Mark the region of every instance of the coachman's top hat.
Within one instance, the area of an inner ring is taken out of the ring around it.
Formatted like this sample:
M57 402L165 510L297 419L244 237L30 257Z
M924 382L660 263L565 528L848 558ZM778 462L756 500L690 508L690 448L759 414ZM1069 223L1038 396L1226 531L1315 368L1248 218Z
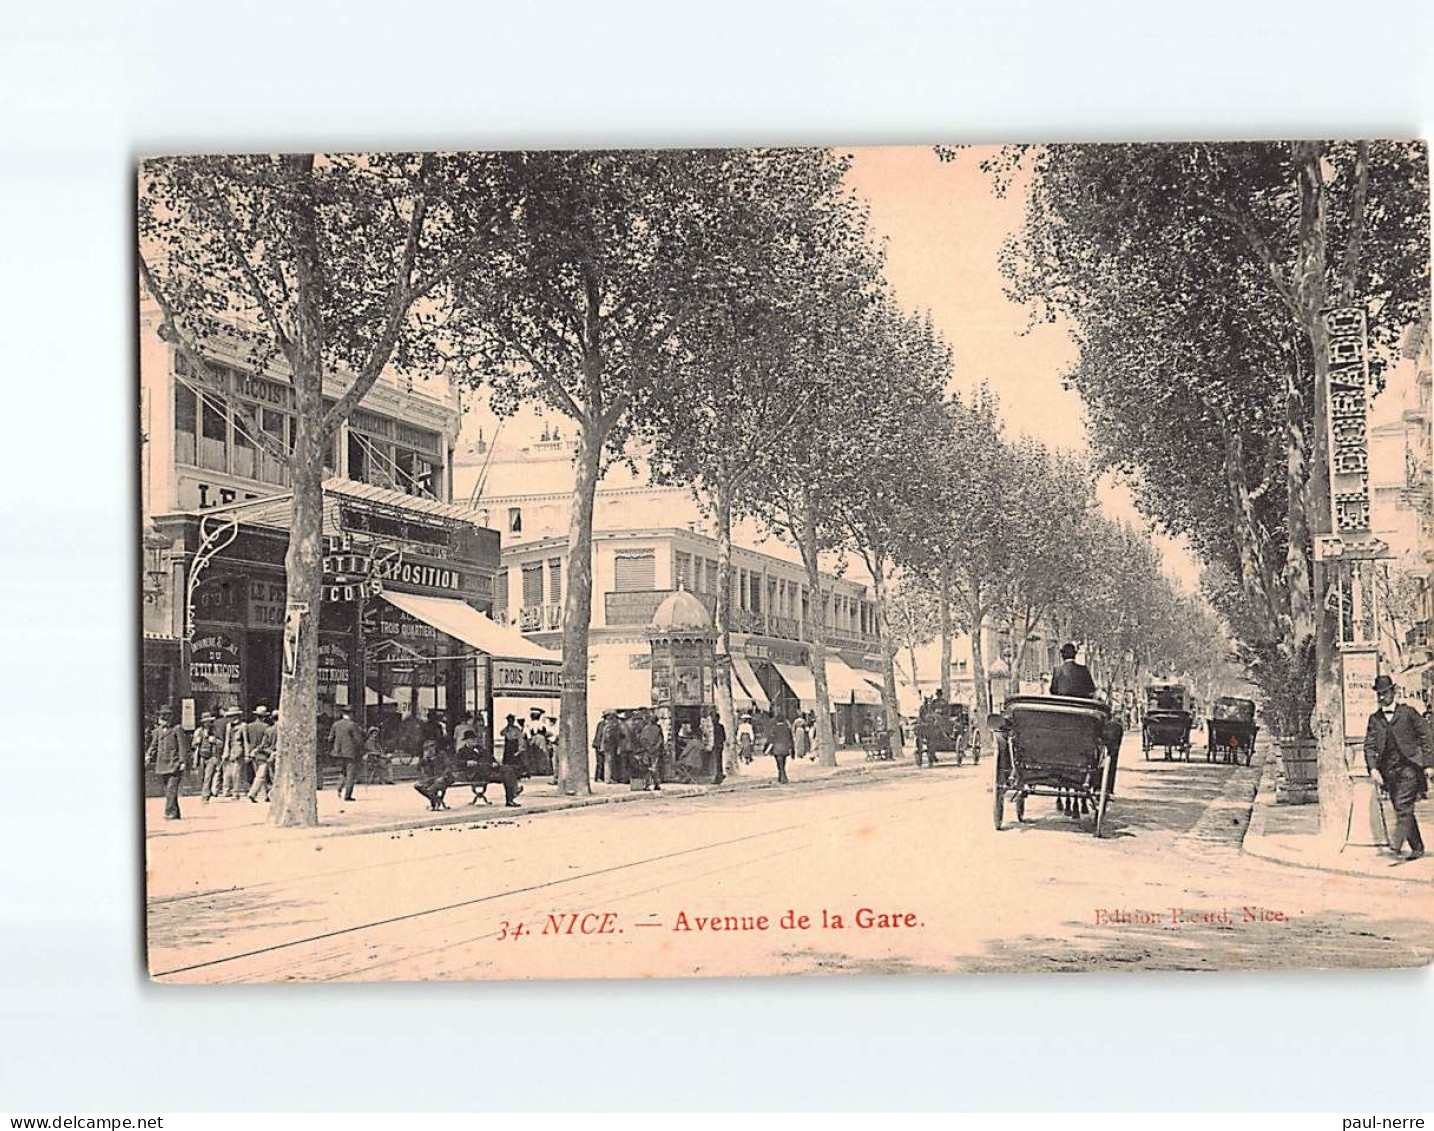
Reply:
M1373 689L1377 692L1396 689L1395 685L1391 677L1386 674L1382 674L1377 677L1373 685Z

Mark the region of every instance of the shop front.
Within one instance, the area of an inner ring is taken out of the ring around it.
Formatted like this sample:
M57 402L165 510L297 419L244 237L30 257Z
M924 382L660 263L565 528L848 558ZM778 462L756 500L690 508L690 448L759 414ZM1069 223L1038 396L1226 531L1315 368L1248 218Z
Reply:
M425 726L442 719L448 734L464 714L495 713L494 698L551 701L557 694L558 657L488 619L500 550L497 532L476 526L466 510L361 484L335 479L325 484L324 598L319 612L318 733L322 740L339 711L349 707L362 726L378 726L386 748L416 759ZM285 495L210 511L157 516L153 523L168 548L160 575L170 591L152 604L171 619L147 632L143 644L145 718L151 719L161 702L179 706L188 718L234 706L246 712L261 704L276 708L284 669L286 588L283 568L291 500ZM504 661L528 667L503 669Z

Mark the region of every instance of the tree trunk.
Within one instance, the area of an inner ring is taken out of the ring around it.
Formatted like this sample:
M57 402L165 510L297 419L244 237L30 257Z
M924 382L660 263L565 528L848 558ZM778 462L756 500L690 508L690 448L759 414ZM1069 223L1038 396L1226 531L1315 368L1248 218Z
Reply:
M836 751L825 665L826 651L824 639L826 620L819 568L819 554L814 517L804 499L801 520L801 550L811 593L811 670L814 678L816 727L815 742L818 763L825 766L836 766Z
M730 584L732 548L731 531L733 489L729 479L723 477L718 480L716 494L716 518L718 547L715 616L717 658L714 689L719 718L727 736L722 770L727 776L740 773L741 760L737 753L735 712L733 702L730 639Z
M1285 583L1288 594L1292 639L1296 642L1312 638L1316 632L1311 583L1311 512L1308 421L1310 416L1299 343L1292 344L1292 366L1287 378L1285 431L1286 449L1287 541L1285 571Z
M873 553L872 571L876 606L876 622L882 665L883 687L883 705L892 753L899 759L904 753L901 729L901 717L896 687L895 670L895 648L892 642L887 613L887 587L884 565L881 555Z
M323 435L322 363L323 327L319 306L322 287L315 204L312 188L312 156L294 155L283 160L295 186L294 223L296 250L296 363L292 373L297 409L294 457L290 469L293 494L291 524L285 560L286 594L284 665L278 708L280 717L269 822L280 827L310 827L318 825L316 725L317 713L318 630L322 595L323 452L329 438Z
M950 568L944 557L939 567L938 596L940 631L940 680L939 684L943 697L948 703L952 702L951 682L952 642L951 592Z
M915 643L908 641L908 650L911 668L911 682L913 686L919 692L919 674L917 664L917 652Z
M970 611L970 636L972 648L972 669L975 697L973 726L981 728L984 733L983 748L994 756L994 738L986 722L992 710L983 653L985 609L976 604Z
M591 795L587 753L589 742L587 710L588 655L592 597L592 524L604 437L594 420L580 421L572 512L568 539L567 586L563 615L563 654L558 776L560 787L566 795Z

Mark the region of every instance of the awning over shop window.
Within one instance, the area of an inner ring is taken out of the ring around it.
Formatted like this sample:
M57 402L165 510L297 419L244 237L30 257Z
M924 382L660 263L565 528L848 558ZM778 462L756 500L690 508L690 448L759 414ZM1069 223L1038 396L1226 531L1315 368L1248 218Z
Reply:
M800 708L804 710L814 709L816 705L816 697L814 677L808 669L802 666L785 664L773 664L776 669L793 694L798 699Z
M756 676L748 660L739 656L732 656L732 666L734 707L740 710L762 709L769 710L771 705L768 697Z
M385 589L380 595L391 605L484 653L499 659L539 661L561 664L561 655L534 644L512 629L498 625L482 613L463 602L452 599L395 592Z
M881 694L863 675L838 658L827 658L826 669L829 697L833 706L853 703L870 706L881 705Z

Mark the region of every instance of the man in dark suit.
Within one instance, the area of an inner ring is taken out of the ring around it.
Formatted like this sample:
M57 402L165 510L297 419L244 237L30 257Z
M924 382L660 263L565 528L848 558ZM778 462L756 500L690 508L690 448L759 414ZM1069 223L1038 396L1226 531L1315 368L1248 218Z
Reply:
M343 764L344 775L337 789L340 800L353 801L353 793L365 751L365 739L363 733L353 720L351 708L343 707L340 719L333 724L329 736L331 756Z
M1059 651L1063 661L1053 672L1049 694L1068 697L1095 698L1096 686L1087 667L1074 661L1078 650L1073 643L1065 643Z
M720 785L725 780L724 759L725 755L726 731L719 716L715 712L712 718L713 738L714 774L713 785Z
M189 744L187 734L172 722L172 709L166 705L159 709L156 722L146 754L146 762L165 782L165 805L164 816L166 820L180 819L179 794L181 780L189 762Z
M786 768L787 759L794 753L794 742L790 726L784 717L778 716L769 727L766 738L766 751L772 755L776 763L779 785L788 783Z
M1434 741L1428 722L1409 705L1396 703L1397 690L1389 675L1379 675L1374 684L1380 707L1368 719L1364 746L1365 761L1372 777L1388 794L1396 816L1390 847L1397 858L1392 864L1399 864L1424 857L1425 849L1415 813L1415 803L1426 795L1427 789L1424 767L1428 763ZM1406 840L1410 848L1408 857L1400 855Z

